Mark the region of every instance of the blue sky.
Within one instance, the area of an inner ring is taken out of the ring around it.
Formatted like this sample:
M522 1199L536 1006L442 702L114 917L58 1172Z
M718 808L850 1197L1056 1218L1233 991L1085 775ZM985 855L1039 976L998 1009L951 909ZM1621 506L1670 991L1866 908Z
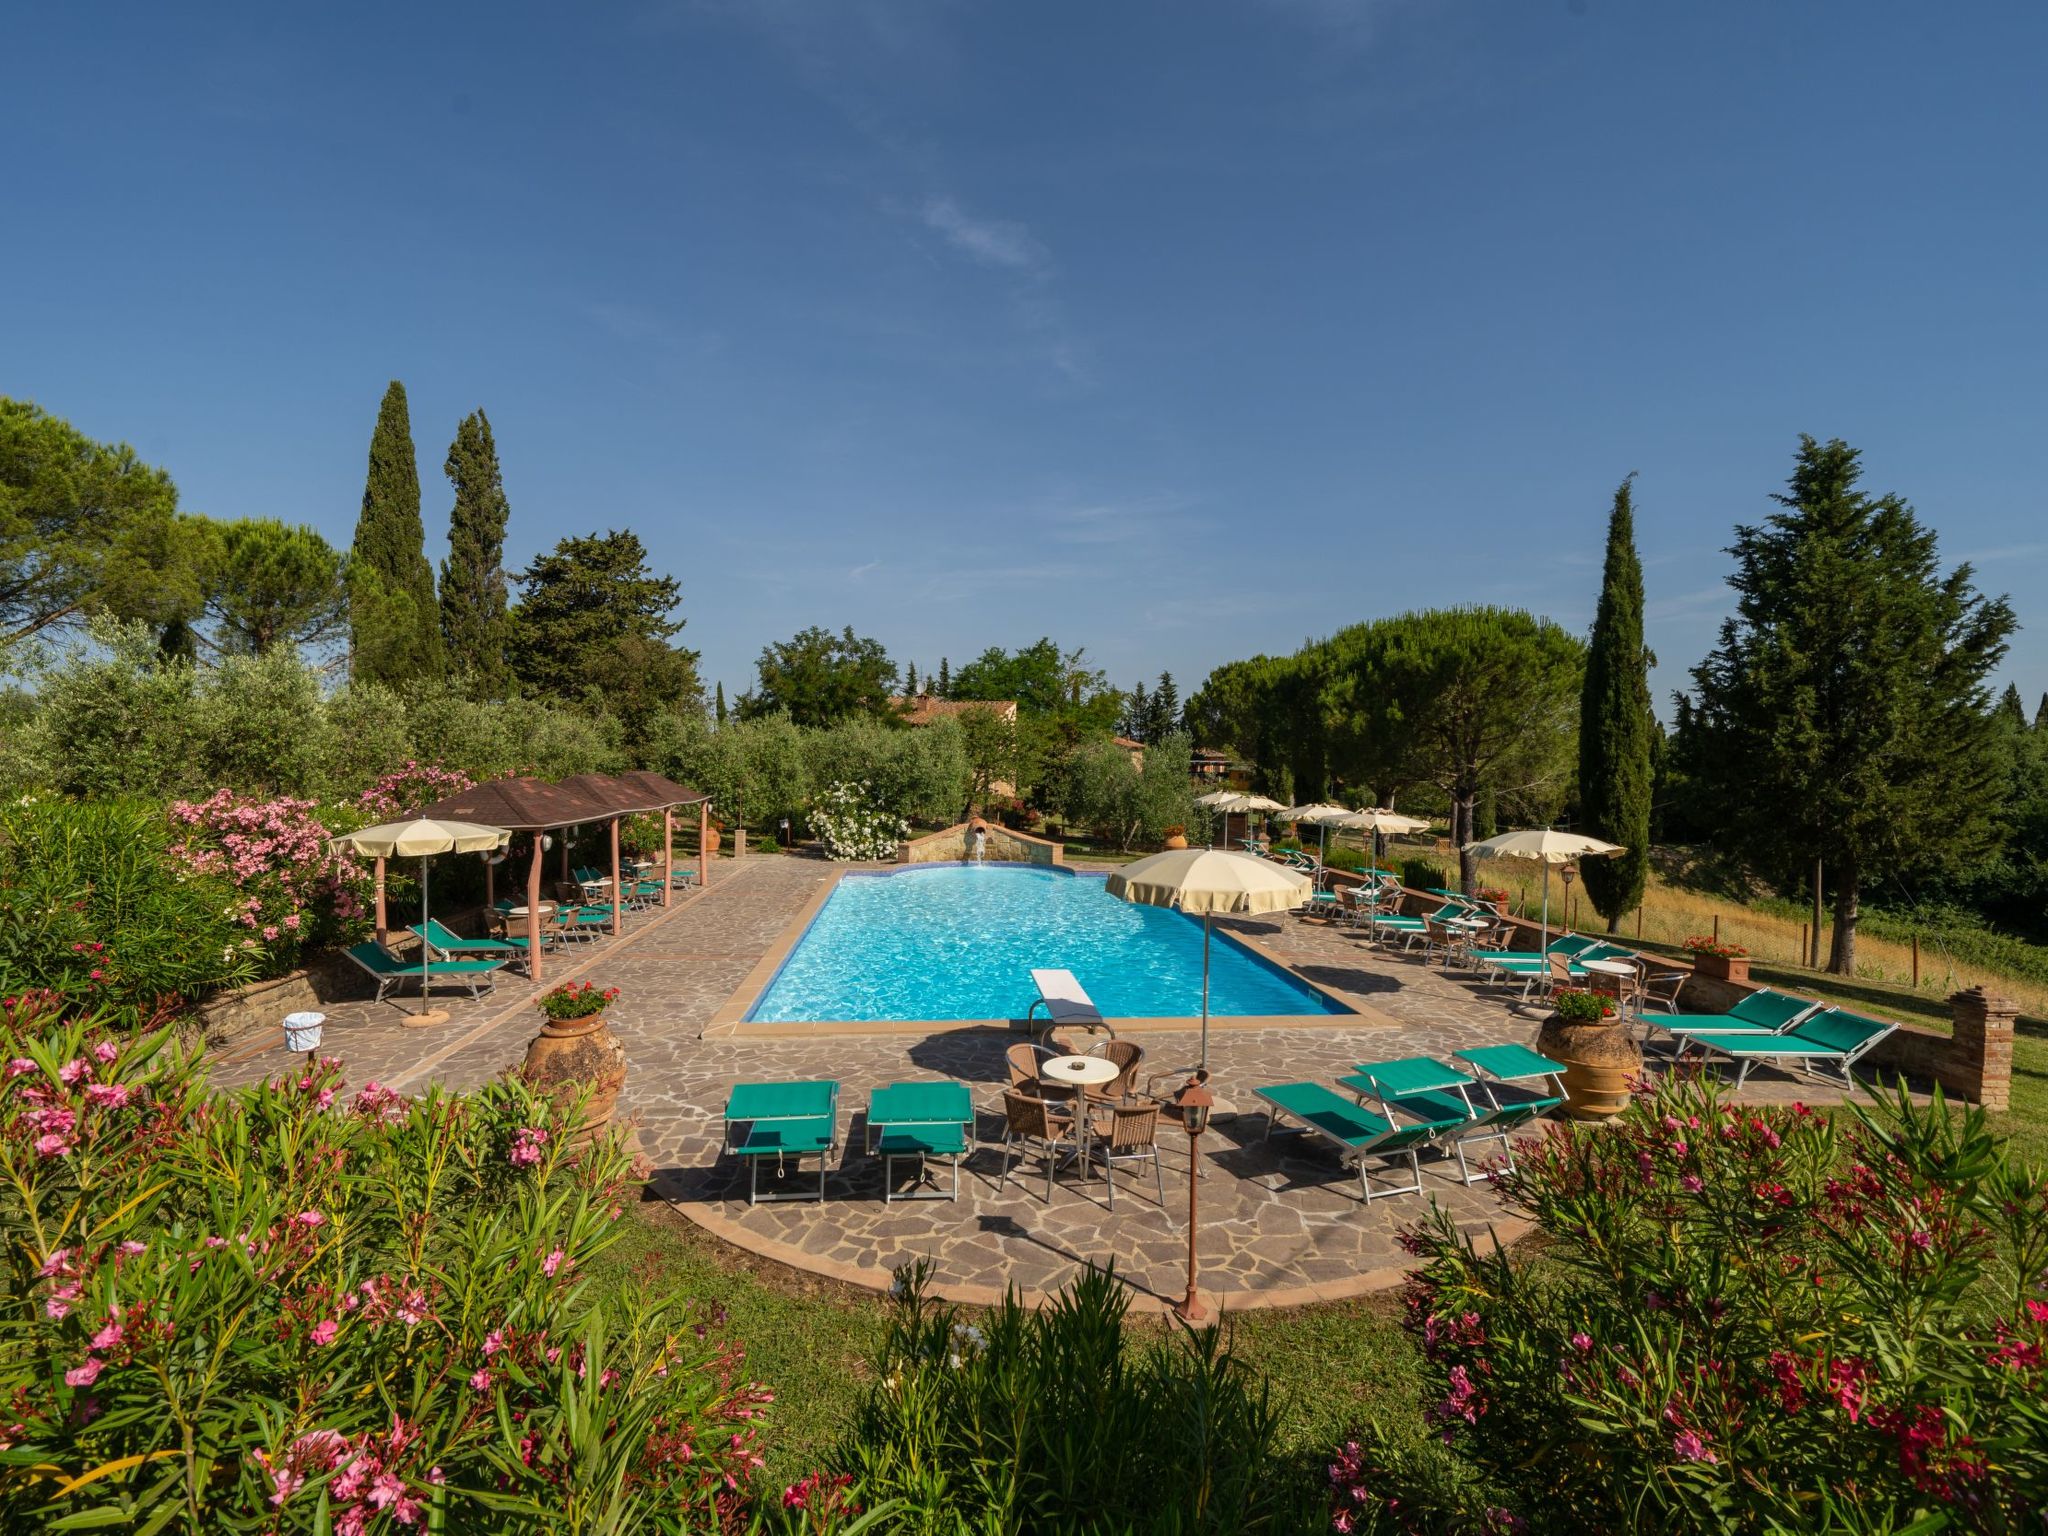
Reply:
M1612 487L1634 469L1660 696L1713 643L1732 524L1764 516L1802 430L1862 446L1870 485L1903 493L2027 624L2007 669L2031 701L2048 687L2048 413L2044 393L2048 9L2032 4L1376 0L655 0L627 5L16 7L0 72L12 152L0 220L0 385L168 467L192 510L309 522L344 543L354 523L377 399L392 376L408 385L434 559L451 499L439 466L459 416L481 404L494 420L513 510L508 565L570 533L630 525L683 584L684 639L735 693L762 645L809 623L850 624L922 667L1050 633L1131 682L1171 668L1186 690L1215 664L1406 607L1489 600L1588 623Z

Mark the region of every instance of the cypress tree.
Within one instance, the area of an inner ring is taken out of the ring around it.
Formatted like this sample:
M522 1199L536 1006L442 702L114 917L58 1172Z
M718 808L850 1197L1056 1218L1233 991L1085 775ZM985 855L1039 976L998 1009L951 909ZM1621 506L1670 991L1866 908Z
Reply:
M949 661L946 657L942 656L938 677L937 696L943 699L951 697L951 682ZM2044 704L2048 704L2048 695L2044 695Z
M905 692L906 697L913 698L918 697L918 676L916 667L914 663L909 663L906 673Z
M1149 728L1146 738L1148 744L1160 744L1179 727L1180 703L1176 685L1169 672L1162 672L1149 702L1147 715Z
M503 698L510 677L506 654L510 633L506 574L502 567L503 546L509 511L491 428L481 408L461 421L443 468L456 494L449 525L449 552L441 567L439 615L449 666L469 674L482 698Z
M2034 730L2039 731L2048 731L2048 692L2044 692L2038 705L2033 722Z
M1580 701L1579 795L1585 833L1623 846L1627 851L1616 858L1584 860L1581 870L1587 897L1615 933L1624 914L1640 903L1646 882L1652 789L1651 764L1654 727L1647 678L1649 656L1644 643L1642 570L1633 539L1632 473L1616 490L1610 515L1602 589L1591 634Z
M367 480L350 560L352 670L356 678L394 684L443 674L444 660L433 570L425 555L418 475L404 387L394 379L383 398L370 447Z
M715 717L718 724L722 726L726 723L728 712L722 681L716 683L715 694Z

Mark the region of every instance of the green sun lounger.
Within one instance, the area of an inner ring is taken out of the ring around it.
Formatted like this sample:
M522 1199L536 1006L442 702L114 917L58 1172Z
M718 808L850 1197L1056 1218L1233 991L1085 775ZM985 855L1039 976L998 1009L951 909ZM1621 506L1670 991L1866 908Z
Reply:
M374 1001L381 1003L390 990L407 982L431 984L435 980L451 981L467 987L473 1000L480 999L482 990L488 990L495 984L495 975L505 963L501 960L428 960L423 968L421 962L400 960L373 940L349 946L344 952L355 964L371 974L378 984Z
M1453 1053L1455 1059L1482 1074L1474 1084L1495 1108L1485 1131L1473 1139L1498 1139L1510 1171L1515 1165L1511 1135L1524 1126L1562 1106L1566 1098L1563 1082L1564 1064L1517 1043L1506 1043Z
M824 1198L829 1153L836 1147L837 1101L840 1084L831 1080L736 1084L725 1106L723 1150L746 1161L749 1171L749 1203ZM758 1172L762 1159L775 1158L778 1176L786 1164L811 1155L819 1158L818 1193L759 1193Z
M896 1082L877 1089L870 1096L866 1128L867 1151L884 1159L884 1203L897 1199L958 1199L960 1161L966 1154L974 1114L967 1085L953 1081ZM921 1185L927 1158L948 1158L952 1167L952 1190L914 1188L902 1196L894 1194L894 1164L899 1158L916 1157Z
M449 957L498 955L510 959L522 955L529 945L525 937L491 938L466 938L458 935L434 918L423 924L414 926L409 930L421 939L435 953Z
M1389 1116L1396 1111L1415 1120L1445 1127L1440 1140L1456 1157L1462 1181L1469 1184L1487 1177L1483 1170L1475 1175L1466 1156L1466 1141L1495 1139L1498 1133L1491 1128L1497 1112L1496 1103L1483 1097L1476 1102L1470 1090L1477 1085L1468 1073L1434 1058L1414 1057L1355 1066L1355 1074L1338 1079L1338 1085L1352 1092L1362 1105L1366 1098L1375 1099Z
M1675 1036L1682 1036L1697 1030L1716 1032L1750 1030L1776 1034L1784 1032L1803 1019L1819 1011L1822 1006L1819 1002L1763 988L1746 995L1724 1014L1681 1014L1643 1013L1645 1023Z
M1830 1007L1802 1019L1778 1034L1759 1030L1687 1031L1682 1037L1683 1045L1733 1061L1737 1069L1733 1087L1741 1088L1751 1067L1758 1064L1794 1067L1816 1077L1830 1076L1847 1086L1855 1086L1851 1071L1855 1063L1898 1027L1896 1023L1879 1021Z
M1373 1197L1422 1192L1418 1151L1464 1119L1399 1124L1363 1108L1320 1083L1302 1082L1255 1089L1254 1094L1269 1106L1267 1138L1283 1118L1296 1124L1282 1128L1297 1129L1336 1151L1342 1164L1356 1166L1367 1205ZM1405 1156L1414 1180L1412 1184L1374 1187L1366 1161L1370 1156L1386 1161Z
M1551 941L1544 951L1476 951L1474 958L1487 964L1544 966L1551 954L1562 954L1574 960L1584 957L1599 958L1589 952L1615 948L1599 939L1566 933Z

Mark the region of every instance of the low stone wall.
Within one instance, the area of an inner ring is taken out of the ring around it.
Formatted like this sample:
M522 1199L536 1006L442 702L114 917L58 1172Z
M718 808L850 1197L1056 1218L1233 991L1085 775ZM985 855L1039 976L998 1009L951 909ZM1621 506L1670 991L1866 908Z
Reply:
M1047 867L1064 865L1064 844L1036 837L977 818L898 845L897 864L962 862L972 857L972 833L978 828L985 832L985 857L991 861L1030 864Z
M192 1017L190 1033L199 1037L207 1048L216 1049L259 1033L279 1031L284 1017L293 1012L322 1010L326 1005L369 997L375 991L369 977L344 957L330 954L319 957L311 965L279 977L216 994L198 1006Z

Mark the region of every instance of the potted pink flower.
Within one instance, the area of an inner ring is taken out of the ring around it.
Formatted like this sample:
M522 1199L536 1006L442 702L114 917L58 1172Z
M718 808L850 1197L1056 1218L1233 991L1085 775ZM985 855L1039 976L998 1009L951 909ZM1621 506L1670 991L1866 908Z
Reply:
M1726 943L1711 935L1695 935L1684 939L1682 946L1691 957L1695 976L1747 984L1749 980L1749 952L1741 945Z

